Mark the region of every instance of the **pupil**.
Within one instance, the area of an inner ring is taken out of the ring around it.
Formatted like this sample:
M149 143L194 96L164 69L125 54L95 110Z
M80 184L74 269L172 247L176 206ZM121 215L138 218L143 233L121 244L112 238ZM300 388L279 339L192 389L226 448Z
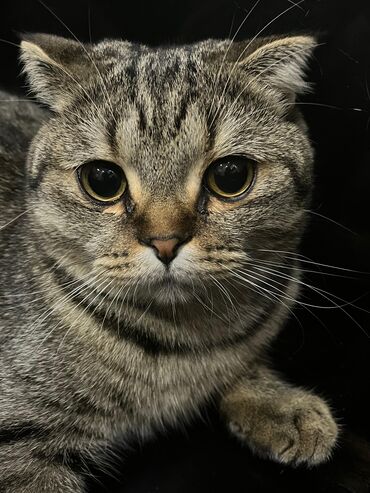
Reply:
M122 182L121 174L114 169L103 165L94 165L91 169L88 175L89 184L92 190L98 195L105 198L109 198L115 196L119 190Z
M248 177L248 168L245 164L230 162L226 162L224 163L219 163L216 168L214 174L214 178L217 185L223 192L231 194L239 192L242 189L246 182Z

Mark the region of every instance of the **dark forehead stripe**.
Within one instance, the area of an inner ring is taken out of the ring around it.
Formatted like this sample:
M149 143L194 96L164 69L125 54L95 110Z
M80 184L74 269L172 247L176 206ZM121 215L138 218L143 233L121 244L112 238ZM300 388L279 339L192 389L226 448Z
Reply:
M136 105L137 101L139 73L139 65L142 54L142 49L140 45L131 45L131 58L129 63L124 67L122 71L118 71L115 75L111 74L111 82L113 81L114 86L120 88L126 100L132 104L130 105ZM106 115L107 129L107 136L110 146L113 151L118 153L117 130L117 124L121 117L121 116L114 105L109 104L109 110ZM145 128L144 117L144 113L140 107L138 110L140 121L140 127Z
M151 64L148 60L138 64L142 73L136 74L138 81L138 86L133 95L132 100L138 114L138 126L140 131L154 137L166 130L168 135L175 138L179 132L182 124L188 113L188 107L196 99L196 79L197 69L195 61L191 57L190 52L186 54L168 51L160 50ZM148 117L148 109L144 103L149 99L155 108L150 121Z
M134 101L137 94L138 78L138 71L139 55L137 55L137 58L133 58L131 62L124 70L123 75L125 84L128 90L125 96L132 101Z
M185 119L187 115L189 106L192 102L196 100L198 94L196 89L197 85L196 83L197 71L196 64L190 57L187 61L185 69L186 80L183 84L183 88L182 95L179 105L179 110L174 116L174 127L176 134L180 131L181 125Z
M147 130L148 124L147 118L145 112L145 110L143 106L140 102L136 102L136 107L139 119L139 129L141 132L145 132Z
M137 98L138 86L139 70L138 68L141 57L141 50L139 45L137 46L132 46L131 50L132 52L132 57L130 63L126 66L116 82L117 87L122 87L122 91L124 91L124 95L131 104L135 105ZM116 126L119 119L120 115L116 115L116 118L110 120L112 126L111 131L112 139L110 142L112 147L116 150L117 144L116 140L117 134L116 136L117 131Z
M179 106L179 110L177 114L175 114L174 119L174 130L177 135L181 128L181 126L187 115L188 111L189 102L189 98L186 94L182 99Z

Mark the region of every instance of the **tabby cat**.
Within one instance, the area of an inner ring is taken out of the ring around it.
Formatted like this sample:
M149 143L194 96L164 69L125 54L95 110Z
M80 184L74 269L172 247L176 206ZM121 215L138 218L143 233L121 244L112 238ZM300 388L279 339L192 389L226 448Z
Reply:
M80 493L86 491L86 463L106 464L118 444L128 439L142 439L167 426L186 421L210 400L217 402L228 429L258 454L286 464L312 466L328 459L337 440L337 426L324 399L285 382L268 366L267 348L286 321L298 295L300 268L295 255L281 255L281 251L296 253L305 225L305 211L311 195L313 153L302 117L295 106L296 96L307 88L303 75L316 41L308 36L264 38L241 42L207 40L193 45L154 48L112 39L87 45L50 35L26 35L21 43L21 56L31 89L43 106L2 94L0 126L0 359L0 491L8 493Z

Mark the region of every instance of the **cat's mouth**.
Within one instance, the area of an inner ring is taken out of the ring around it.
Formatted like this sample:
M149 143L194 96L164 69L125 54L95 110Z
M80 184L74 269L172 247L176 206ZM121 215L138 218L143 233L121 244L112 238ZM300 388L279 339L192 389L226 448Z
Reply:
M148 295L163 303L185 302L191 299L194 287L189 280L183 279L166 272L163 276L153 281L148 288Z
M169 289L178 290L186 290L190 289L191 285L190 282L176 278L173 276L169 275L165 277L160 279L159 280L154 282L153 287L159 289L166 289L171 290Z
M168 287L172 287L177 288L182 286L186 286L184 282L177 279L173 276L170 274L168 274L154 283L156 286L165 288Z

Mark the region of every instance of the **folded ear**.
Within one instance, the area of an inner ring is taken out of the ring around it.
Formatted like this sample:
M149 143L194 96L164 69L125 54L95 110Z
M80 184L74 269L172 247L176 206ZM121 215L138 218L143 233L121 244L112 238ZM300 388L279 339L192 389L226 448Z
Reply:
M291 100L295 100L296 95L305 91L309 88L309 84L304 79L309 59L313 51L317 44L314 38L310 36L292 36L294 37L276 38L262 38L253 43L239 43L239 58L238 65L244 68L252 78L277 89L286 97Z
M76 93L84 91L83 84L89 64L88 48L75 41L52 35L40 34L28 34L22 36L20 58L24 65L24 72L26 73L31 91L35 94L38 99L56 111L62 110L71 100Z

